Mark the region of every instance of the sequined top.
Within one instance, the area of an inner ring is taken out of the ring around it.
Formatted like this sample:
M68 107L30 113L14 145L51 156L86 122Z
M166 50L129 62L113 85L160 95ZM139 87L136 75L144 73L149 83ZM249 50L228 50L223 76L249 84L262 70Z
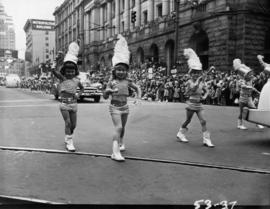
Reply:
M113 80L108 83L108 87L112 89L116 89L119 90L111 95L114 96L124 96L128 97L129 96L129 92L128 88L131 84L131 81L129 80L123 80L121 81Z
M80 82L78 78L72 78L74 79L69 79L65 80L60 83L60 92L64 92L72 94L75 94L77 90L77 87L79 83Z
M195 87L195 83L193 81L189 80L187 83L187 93L189 96L189 100L196 102L200 102L201 100L201 98L204 92L204 90L206 86L207 85L203 82L200 82L198 86L199 87Z

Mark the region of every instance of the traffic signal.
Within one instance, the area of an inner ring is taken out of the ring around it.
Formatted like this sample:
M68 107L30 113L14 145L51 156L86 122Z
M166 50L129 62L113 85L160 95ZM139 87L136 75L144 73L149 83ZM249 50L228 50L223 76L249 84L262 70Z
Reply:
M134 23L136 22L136 11L132 11L131 14L131 22Z

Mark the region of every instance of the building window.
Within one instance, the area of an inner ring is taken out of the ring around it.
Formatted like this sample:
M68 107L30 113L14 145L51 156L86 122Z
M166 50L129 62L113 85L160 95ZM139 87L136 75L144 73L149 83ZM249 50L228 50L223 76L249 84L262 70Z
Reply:
M157 15L158 17L162 17L162 4L158 4L157 7Z
M103 13L104 22L107 22L107 6L104 6L103 9L104 12Z
M50 43L45 43L45 47L46 45L48 48L49 44Z
M116 17L115 16L115 2L113 2L112 5L112 18Z
M143 22L145 26L148 22L148 18L147 17L148 13L149 12L145 11L143 13Z
M125 24L124 26L124 21L122 21L121 24L121 32L124 32L125 28L124 29Z
M48 41L50 39L47 37L45 37L45 40Z
M122 11L126 10L125 9L125 0L122 0Z
M45 35L48 35L50 33L47 31L45 31Z
M49 59L49 55L47 53L46 55L46 59Z
M132 0L131 7L132 8L136 7L135 6L135 0Z

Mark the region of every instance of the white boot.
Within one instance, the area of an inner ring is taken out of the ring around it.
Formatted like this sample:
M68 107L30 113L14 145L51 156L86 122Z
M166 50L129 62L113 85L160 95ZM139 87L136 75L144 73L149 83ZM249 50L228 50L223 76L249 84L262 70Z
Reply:
M214 147L214 146L211 141L210 136L210 132L206 131L204 132L203 133L203 144L208 147Z
M242 130L246 130L248 128L243 125L243 120L239 119L238 118L237 124L237 128Z
M180 128L178 133L177 134L177 138L179 138L181 142L187 143L188 141L188 140L184 134L185 133L189 130L186 128Z
M256 128L263 129L264 129L264 126L259 124L255 125L258 127Z
M119 147L119 145L117 141L113 141L113 146L112 148L113 152L111 156L111 159L118 161L125 161L125 159L121 154Z
M125 151L126 149L124 144L120 144L119 149L121 151Z
M76 150L73 143L72 135L66 135L65 137L66 149L71 152L74 152Z

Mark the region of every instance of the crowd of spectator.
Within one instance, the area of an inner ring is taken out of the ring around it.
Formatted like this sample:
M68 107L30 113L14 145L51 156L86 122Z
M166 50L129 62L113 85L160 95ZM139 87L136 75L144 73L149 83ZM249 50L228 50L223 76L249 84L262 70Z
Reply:
M23 77L21 80L20 84L20 88L25 89L30 89L32 91L38 91L46 93L50 93L51 91L52 86L54 83L54 82L53 78L49 77L43 77L34 76L27 78Z
M185 94L186 82L189 78L189 75L186 73L177 72L176 68L169 71L171 72L169 76L167 75L167 71L165 67L158 64L148 64L150 63L139 66L131 66L130 74L130 78L140 85L142 90L142 95L143 99L147 100L163 102L185 102L189 96ZM238 105L239 91L238 81L241 77L233 70L225 72L218 71L218 68L208 73L205 77L205 81L207 85L208 93L207 99L202 102L206 104L217 105ZM268 77L262 72L258 74L254 74L253 84L255 88L260 92L262 88L267 81ZM258 95L254 94L253 97L255 102L259 101L258 100Z
M190 76L186 73L180 72L174 67L170 70L170 75L167 75L167 68L160 64L145 63L141 65L130 65L129 77L142 88L142 98L149 101L168 102L185 102L189 96L185 94L186 83ZM213 105L225 105L227 106L238 105L239 90L238 81L240 77L234 70L223 72L217 69L205 75L205 81L207 85L208 95L202 103ZM28 88L32 91L41 91L46 93L50 93L53 85L56 81L50 77L40 77L34 76L34 77L22 79L21 84L21 88ZM108 68L102 68L98 71L90 72L90 77L96 77L106 88L106 83L109 79L112 71ZM259 92L267 81L268 77L263 72L254 75L253 83L255 87ZM253 96L255 103L259 96L254 94Z

